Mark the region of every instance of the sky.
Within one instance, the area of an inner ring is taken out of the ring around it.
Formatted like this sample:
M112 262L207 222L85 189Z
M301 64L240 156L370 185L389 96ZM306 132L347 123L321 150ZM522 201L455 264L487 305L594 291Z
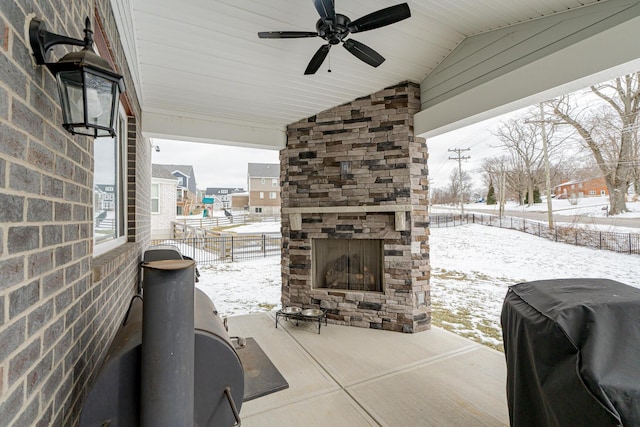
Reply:
M181 164L193 166L199 190L211 187L246 187L247 163L279 163L279 152L275 150L264 150L200 143L194 143L155 139L151 142L160 148L160 152L153 151L153 162L163 164ZM432 188L444 188L449 186L451 172L458 169L458 162L449 158L458 155L449 149L463 149L462 155L470 157L462 162L462 169L470 174L475 186L479 188L483 185L480 170L484 159L504 155L504 149L498 148L499 141L493 134L501 122L522 114L528 107L496 117L428 139L427 144L429 153L428 168Z
M160 152L153 151L152 163L161 164L193 165L198 188L203 189L210 187L240 187L246 189L247 163L279 163L279 152L275 150L265 150L200 143L153 139L151 143L160 148ZM428 163L430 179L434 188L446 187L449 183L449 176L454 167L457 171L457 162L447 158L456 154L446 150L458 148L471 150L461 153L471 158L462 162L463 169L472 174L479 170L484 158L500 154L500 150L489 146L496 143L491 132L504 117L501 116L432 138L428 138L429 159ZM481 178L475 177L478 182Z
M201 143L197 143L156 139L152 139L153 145L160 148L158 153L155 148L152 152L152 163L159 164L193 165L198 189L205 189L209 187L235 187L247 189L247 163L279 163L279 150L265 150Z

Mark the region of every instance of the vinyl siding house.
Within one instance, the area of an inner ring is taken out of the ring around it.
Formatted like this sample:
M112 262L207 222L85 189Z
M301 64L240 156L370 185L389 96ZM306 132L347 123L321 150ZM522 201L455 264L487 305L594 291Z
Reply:
M250 213L256 213L275 214L279 213L281 204L279 179L280 173L280 169L279 164L248 163L247 184L249 199L248 204Z
M235 194L244 192L243 188L231 187L208 187L205 191L205 196L214 198L213 210L220 210L232 207L232 196Z
M150 210L151 218L151 240L171 238L171 233L172 224L176 219L176 208L178 179L161 165L152 164L151 191L151 206Z
M178 180L176 206L176 215L189 215L201 202L198 197L198 193L196 180L193 168L191 165L157 165L158 167L162 167L171 174Z

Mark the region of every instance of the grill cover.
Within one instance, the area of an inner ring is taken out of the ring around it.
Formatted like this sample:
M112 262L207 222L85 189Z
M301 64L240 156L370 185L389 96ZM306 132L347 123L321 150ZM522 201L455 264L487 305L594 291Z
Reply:
M560 279L521 283L510 287L504 302L501 319L507 368L507 396L511 425L515 427L536 426L640 426L640 290L615 281L604 279Z

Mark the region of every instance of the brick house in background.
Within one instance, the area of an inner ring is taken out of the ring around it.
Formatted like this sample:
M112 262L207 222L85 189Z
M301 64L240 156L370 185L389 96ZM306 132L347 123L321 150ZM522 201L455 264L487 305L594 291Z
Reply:
M240 193L235 193L231 195L231 209L234 211L249 211L249 192L242 192Z
M602 196L607 196L609 195L606 183L604 177L599 177L586 180L576 180L564 182L554 187L554 191L555 197L560 199L569 198L597 197Z
M279 180L280 174L280 164L249 163L247 177L249 199L248 202L250 213L261 213L272 214L280 212L281 201Z
M152 165L151 188L151 239L163 239L171 237L171 230L172 224L176 219L177 193L178 179L163 166L154 164Z

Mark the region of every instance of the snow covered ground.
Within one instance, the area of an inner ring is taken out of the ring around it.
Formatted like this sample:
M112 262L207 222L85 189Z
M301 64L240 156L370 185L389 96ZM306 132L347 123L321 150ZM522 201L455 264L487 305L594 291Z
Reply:
M602 208L609 206L609 201L608 197L587 197L574 200L576 204L572 205L569 199L552 199L552 208L554 215L571 216L606 217L608 212ZM541 203L537 203L530 207L519 205L514 202L507 202L505 206L508 215L508 211L529 212L547 212L547 208L546 199ZM640 201L630 201L625 204L629 211L615 216L615 218L640 218ZM480 211L494 214L498 214L499 205L487 205L483 203L473 203L471 204L465 204L465 211ZM450 212L454 206L450 206L442 207L434 206L433 212Z
M493 347L500 348L501 340L499 317L504 297L508 286L525 281L565 278L607 278L640 288L640 257L558 243L517 231L471 224L458 227L431 229L430 240L430 255L432 271L431 281L433 313L433 323Z
M471 224L449 228L431 229L430 245L431 249L433 323L495 348L501 348L501 339L499 318L503 300L508 286L524 281L559 278L572 278L583 277L612 279L640 288L640 257L557 243L516 231ZM211 297L221 315L232 315L270 310L280 307L280 256L273 256L257 260L198 267L202 276L197 286ZM279 223L262 223L234 228L235 232L270 232L279 230Z

